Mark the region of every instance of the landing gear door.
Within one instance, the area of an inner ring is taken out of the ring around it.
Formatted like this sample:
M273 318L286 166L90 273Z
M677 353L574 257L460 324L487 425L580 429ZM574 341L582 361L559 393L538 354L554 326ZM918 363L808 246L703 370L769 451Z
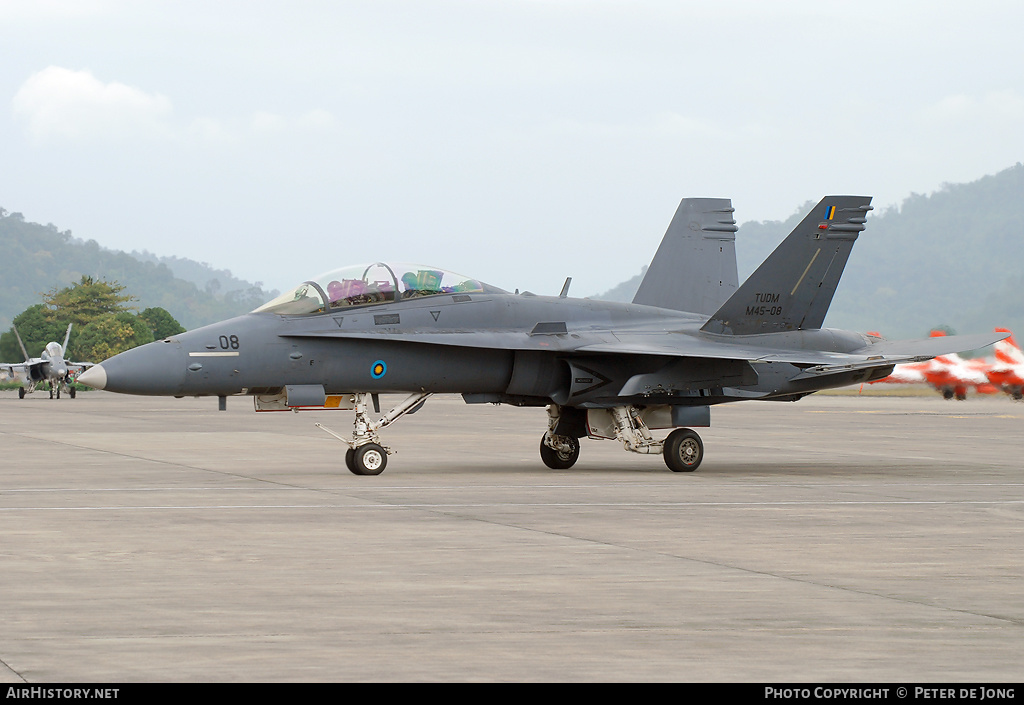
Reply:
M332 395L326 395L323 385L287 385L279 394L253 396L256 412L268 411L335 410L351 410L355 408L352 394Z

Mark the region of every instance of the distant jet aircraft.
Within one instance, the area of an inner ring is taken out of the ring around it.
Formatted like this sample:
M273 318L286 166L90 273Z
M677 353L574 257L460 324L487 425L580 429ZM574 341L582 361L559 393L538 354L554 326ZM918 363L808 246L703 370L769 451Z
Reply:
M540 457L550 468L565 469L577 462L582 437L616 439L630 452L661 455L671 471L694 471L704 455L702 440L691 428L709 426L711 405L744 400L795 401L815 391L878 379L888 376L895 365L992 344L1000 335L946 337L899 342L821 327L849 255L871 209L869 196L826 196L740 287L737 280L734 212L728 199L683 199L631 304L568 298L568 282L558 297L516 294L444 270L380 262L335 271L310 280L248 314L129 350L83 372L78 381L102 390L141 395L217 395L222 409L227 395L252 395L257 410L342 408L356 411L351 437L326 430L347 445L346 464L355 475L375 475L383 471L390 450L381 444L380 431L407 413L416 412L433 393L460 393L467 403L499 403L547 409L547 430L540 440ZM407 393L405 401L374 421L368 403L379 413L378 394ZM662 439L654 430L675 429ZM459 443L458 428L452 428L452 443Z
M986 374L989 381L1016 400L1024 399L1024 354L1008 329L997 327L996 332L1011 334L1007 338L995 344L995 363L987 369Z
M92 366L90 362L71 362L64 359L72 326L69 323L63 345L56 342L49 342L39 358L30 358L16 328L12 326L25 359L24 363L0 365L8 377L20 380L22 385L19 389L19 398L24 398L26 394L34 391L40 383L47 381L51 398L60 398L61 391L67 392L72 399L76 396L75 389L70 383L74 375Z

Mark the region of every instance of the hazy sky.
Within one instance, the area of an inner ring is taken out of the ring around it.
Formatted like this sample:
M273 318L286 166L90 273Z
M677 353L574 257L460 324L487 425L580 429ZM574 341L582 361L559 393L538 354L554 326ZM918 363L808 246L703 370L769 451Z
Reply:
M391 0L305 2L0 0L0 206L112 248L194 258L279 289L338 266L380 260L417 261L474 276L504 288L556 294L566 276L574 276L572 295L596 294L638 272L651 258L682 196L731 197L739 221L788 218L799 205L831 192L874 195L876 208L1010 167L1024 156L1024 2L1008 1L857 1Z

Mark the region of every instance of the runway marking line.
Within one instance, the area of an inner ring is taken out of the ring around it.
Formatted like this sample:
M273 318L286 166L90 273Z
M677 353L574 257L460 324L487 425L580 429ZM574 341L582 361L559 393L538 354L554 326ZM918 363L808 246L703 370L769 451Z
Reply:
M639 508L732 507L839 506L948 505L1024 505L1024 499L1012 500L886 500L840 501L798 500L767 502L659 502L655 503L633 502L585 502L577 503L555 502L550 503L534 502L442 503L388 503L384 502L369 504L281 504L193 505L123 505L68 507L0 507L0 512L37 511L114 511L147 510L221 510L244 509L331 509L335 510L390 509L456 509L481 508L556 507L577 508L600 507Z

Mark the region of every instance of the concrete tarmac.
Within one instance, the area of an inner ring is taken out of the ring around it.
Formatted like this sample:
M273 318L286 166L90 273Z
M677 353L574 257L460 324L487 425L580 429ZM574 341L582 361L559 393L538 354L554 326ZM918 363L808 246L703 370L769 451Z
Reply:
M229 398L227 411L218 413L216 399L136 398L94 391L59 400L1 392L0 417L0 683L84 682L431 681L1021 682L1024 678L1024 406L1003 396L968 399L813 396L796 403L749 402L713 408L703 466L694 474L672 474L659 457L628 454L614 441L583 441L581 460L571 471L548 471L537 454L547 415L540 409L464 405L459 397L436 397L383 434L395 453L380 477L355 477L344 468L344 445L313 425L318 421L344 434L351 430L351 412L255 413L247 398Z

